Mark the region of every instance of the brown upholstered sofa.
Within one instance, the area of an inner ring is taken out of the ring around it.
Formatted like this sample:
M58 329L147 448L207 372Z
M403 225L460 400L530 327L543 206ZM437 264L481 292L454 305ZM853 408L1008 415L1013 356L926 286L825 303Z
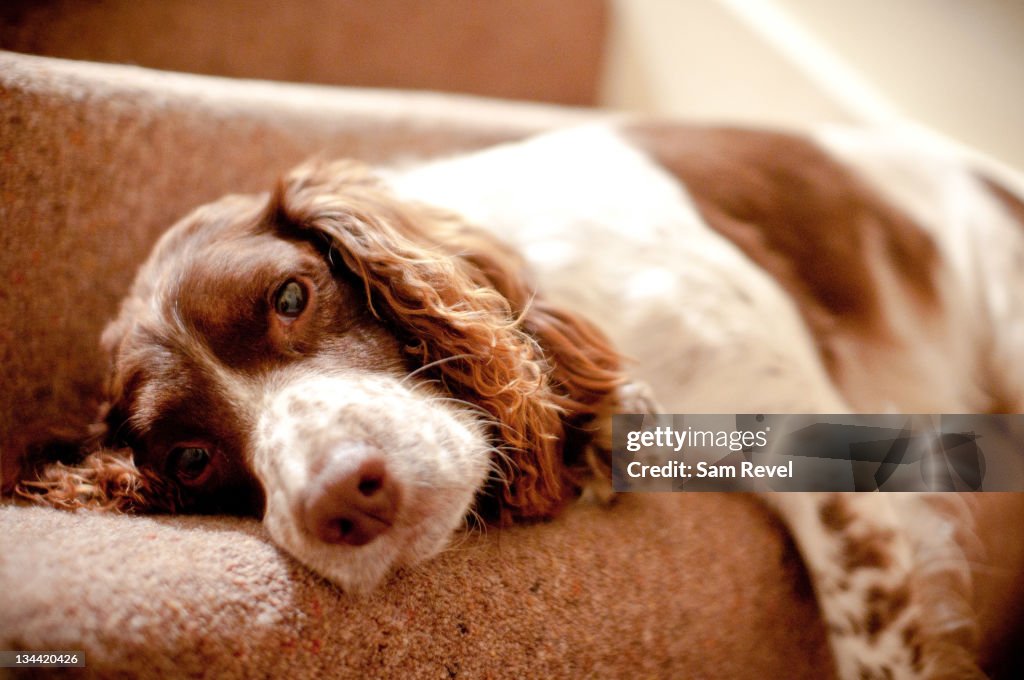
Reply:
M535 677L701 675L708 677L820 677L828 662L821 625L800 564L779 527L752 500L739 496L630 497L612 511L582 506L555 523L470 536L435 562L396 577L382 592L363 600L351 599L273 547L256 522L222 518L118 517L0 505L0 649L82 649L93 673L248 677L312 675L426 677ZM227 192L265 191L279 174L308 155L353 156L376 161L477 147L592 116L590 112L435 95L244 82L0 53L1 152L0 341L4 368L0 400L4 484L14 481L16 460L33 441L78 430L92 416L101 373L96 338L155 237L189 208Z
M347 596L276 549L255 521L204 517L125 517L0 504L0 649L85 651L88 675L135 677L594 677L819 678L831 676L823 629L804 570L784 532L756 501L741 494L629 495L611 510L581 505L551 523L468 536L436 561L396 575L380 592L360 600ZM96 338L155 237L189 208L225 193L266 190L281 172L312 153L384 161L474 148L590 118L595 112L422 93L355 90L209 78L0 52L0 461L6 488L33 442L77 433L93 415L101 373ZM1017 575L1024 560L1019 544L995 539L1013 531L1024 504L1014 496L992 496L979 505L991 562L979 579L978 604L984 615L983 653L996 664L1007 655L1021 606Z

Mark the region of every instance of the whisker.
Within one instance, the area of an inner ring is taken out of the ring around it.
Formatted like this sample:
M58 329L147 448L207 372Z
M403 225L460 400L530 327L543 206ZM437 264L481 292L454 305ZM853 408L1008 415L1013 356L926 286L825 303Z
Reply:
M488 526L486 520L474 506L469 508L464 519L464 532L470 535L481 536L486 535Z
M405 381L425 371L455 360L472 358L472 354L462 353L435 360L421 366L408 374L401 379L400 384L404 384Z
M478 404L452 396L444 397L428 393L424 395L429 401L455 403L466 407L482 415L488 425L498 428L502 434L502 438L515 441L523 441L525 438L522 432L503 421ZM428 369L453 360L470 357L470 354L458 354L431 362L409 373L400 380L399 384L404 385L408 379ZM425 381L421 381L411 389L416 389L425 383L441 384L439 378Z
M433 402L449 402L458 404L480 413L489 421L493 421L494 419L492 415L486 409L479 405L472 402L454 397L440 397L433 395L427 395L429 400ZM489 424L497 424L492 422Z
M430 394L426 395L429 400L437 402L449 402L461 405L481 414L484 418L487 424L498 428L505 434L511 434L515 440L521 440L524 438L522 432L500 420L480 405L455 397L441 397Z

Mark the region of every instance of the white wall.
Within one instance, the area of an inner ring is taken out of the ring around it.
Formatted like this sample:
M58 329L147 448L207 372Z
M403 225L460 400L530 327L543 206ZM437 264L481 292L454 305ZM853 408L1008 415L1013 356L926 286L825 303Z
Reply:
M604 102L614 108L703 119L797 125L818 121L884 121L905 116L1018 167L1024 169L1024 1L1006 0L613 0L614 22Z

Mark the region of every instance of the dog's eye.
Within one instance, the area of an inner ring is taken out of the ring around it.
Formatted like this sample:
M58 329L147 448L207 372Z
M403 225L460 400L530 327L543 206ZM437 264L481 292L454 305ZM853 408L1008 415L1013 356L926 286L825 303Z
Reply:
M200 447L181 447L173 451L170 462L170 473L180 481L186 483L194 483L201 480L210 464L211 456L208 450Z
M306 304L306 292L302 285L296 281L290 280L280 287L275 296L275 308L277 313L282 316L291 318L298 317L304 309Z

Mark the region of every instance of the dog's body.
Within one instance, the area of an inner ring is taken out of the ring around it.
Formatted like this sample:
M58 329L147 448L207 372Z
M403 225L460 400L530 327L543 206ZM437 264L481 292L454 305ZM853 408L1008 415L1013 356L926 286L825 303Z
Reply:
M380 170L376 181L346 165L312 165L295 172L272 197L231 198L191 215L162 240L104 341L114 357L108 444L131 445L145 484L170 492L172 508L211 483L221 497L206 509L249 508L262 515L272 537L295 556L351 591L379 585L392 569L436 555L470 511L496 498L497 517L534 519L553 516L579 488L584 471L607 463L610 413L653 408L645 384L662 412L781 413L1020 411L1024 401L1024 295L1024 203L950 154L870 133L829 130L812 137L734 130L642 125L594 125L419 166ZM971 625L958 587L937 586L924 560L963 580L967 569L949 530L948 511L916 496L779 494L768 499L791 528L812 574L843 678L925 677L945 662L969 674L970 658L955 634ZM593 323L627 359L621 364ZM181 479L161 479L170 466Z
M412 170L391 180L401 195L448 208L491 230L526 254L543 294L595 321L624 354L637 360L629 374L651 386L665 412L915 413L1017 411L1024 407L1024 373L1012 360L1024 349L1015 326L1024 320L1024 297L1008 294L1024 287L1024 230L982 180L950 155L900 147L897 138L845 129L824 130L815 138L733 130L696 130L636 126L619 132L600 127L584 128ZM766 210L784 211L783 203L804 204L805 210L762 219ZM789 237L771 238L779 220L791 219Z
M736 130L697 130L642 125L625 129L586 128L418 168L391 179L400 195L441 205L492 229L526 255L546 296L596 321L631 362L629 374L649 386L663 412L945 413L1020 412L1024 407L1024 297L1012 293L1024 289L1024 204L966 165L955 153L908 143L890 135L834 127L805 137ZM914 677L942 669L953 677L971 676L971 662L951 645L969 621L963 594L949 584L968 579L965 559L949 531L966 517L946 503L913 495L866 496L779 494L764 499L785 517L811 569L844 677ZM934 593L923 573L929 569L950 580Z

